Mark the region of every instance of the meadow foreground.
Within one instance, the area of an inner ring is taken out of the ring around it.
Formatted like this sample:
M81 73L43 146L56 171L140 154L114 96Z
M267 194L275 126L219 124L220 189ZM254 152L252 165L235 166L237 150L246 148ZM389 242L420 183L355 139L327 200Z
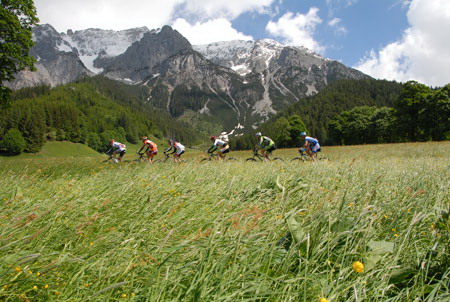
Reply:
M0 300L8 301L320 301L393 301L450 301L450 225L449 218L450 142L323 148L329 161L294 163L286 160L296 155L296 150L277 150L277 155L286 158L285 162L249 163L242 160L251 153L233 152L240 160L233 162L209 162L200 164L198 158L191 156L186 163L146 164L124 163L119 165L102 163L99 158L53 158L0 160Z

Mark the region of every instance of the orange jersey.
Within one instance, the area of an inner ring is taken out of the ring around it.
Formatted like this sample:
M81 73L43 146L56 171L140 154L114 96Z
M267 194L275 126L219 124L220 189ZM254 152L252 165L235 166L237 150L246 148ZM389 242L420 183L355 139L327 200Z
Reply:
M155 151L157 151L157 145L153 142L152 141L147 139L147 140L144 141L144 145L147 145L148 146L150 150Z

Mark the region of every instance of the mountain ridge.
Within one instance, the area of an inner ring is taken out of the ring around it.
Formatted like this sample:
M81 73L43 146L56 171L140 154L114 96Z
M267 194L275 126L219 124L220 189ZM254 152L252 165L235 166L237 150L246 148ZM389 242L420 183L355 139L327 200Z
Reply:
M23 72L11 86L17 89L28 85L45 84L55 86L68 83L78 78L98 74L130 84L147 87L149 94L145 100L172 114L174 118L181 117L190 109L200 119L215 117L220 125L225 128L234 128L242 125L247 129L255 128L284 107L316 93L334 81L341 79L362 79L370 77L336 61L329 60L303 47L287 46L272 40L218 42L200 46L191 45L189 41L177 31L168 26L153 31L143 27L116 32L96 29L89 29L82 31L59 33L50 25L40 25L33 30L36 43L30 53L37 58L37 73Z

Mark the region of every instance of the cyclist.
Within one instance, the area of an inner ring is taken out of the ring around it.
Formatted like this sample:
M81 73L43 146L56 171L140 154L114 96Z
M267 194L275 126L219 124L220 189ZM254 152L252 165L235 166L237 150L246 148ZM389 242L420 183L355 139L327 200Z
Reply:
M228 145L229 143L229 135L232 135L233 134L235 130L232 130L232 131L228 133L225 131L221 132L218 137L218 139L219 139L227 143Z
M264 156L264 160L266 161L270 161L270 156L275 149L276 151L276 146L273 140L266 136L262 136L261 132L258 132L254 135L257 139L257 143L256 148L261 150L261 154Z
M164 154L167 154L169 151L173 151L172 152L168 154L174 154L174 162L181 162L180 158L183 153L185 153L185 146L173 139L169 139L168 142L169 146L164 152Z
M113 153L109 156L114 159L112 160L117 163L121 161L123 157L126 152L126 145L120 143L115 141L114 139L111 139L110 142L111 149L106 153ZM119 156L116 160L116 154L119 154Z
M143 152L145 152L148 158L148 162L151 163L153 163L153 159L155 155L156 156L158 152L156 143L155 143L150 140L145 136L143 137L142 138L143 146L141 147L137 153L138 154L146 147L148 148Z
M220 139L216 136L211 136L210 138L213 143L213 144L207 151L208 153L212 153L218 149L220 148L220 149L217 153L217 159L222 159L222 161L225 157L227 155L225 154L230 152L229 144L226 142Z
M300 153L302 149L310 156L311 160L317 160L317 152L320 152L321 149L320 146L318 139L306 135L306 131L305 133L304 131L300 133L300 136L305 142L304 146L299 150Z

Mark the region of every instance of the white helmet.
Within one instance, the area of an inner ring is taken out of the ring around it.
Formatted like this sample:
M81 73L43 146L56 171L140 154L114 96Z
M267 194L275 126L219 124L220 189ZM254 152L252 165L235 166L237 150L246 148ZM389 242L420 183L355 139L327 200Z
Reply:
M261 132L258 132L254 134L256 135L254 136L258 137L262 136Z

